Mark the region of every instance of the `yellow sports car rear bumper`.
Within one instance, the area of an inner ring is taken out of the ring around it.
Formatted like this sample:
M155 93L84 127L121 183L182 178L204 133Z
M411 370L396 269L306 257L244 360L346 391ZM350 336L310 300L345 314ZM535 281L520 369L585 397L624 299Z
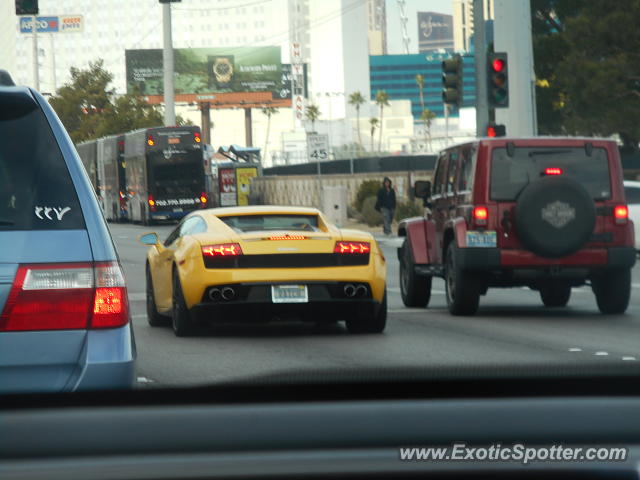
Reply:
M221 287L233 285L272 285L276 284L327 285L363 284L368 286L367 298L376 303L381 303L385 292L385 263L379 255L375 254L370 257L369 265L308 268L298 268L226 268L216 269L200 267L180 271L180 279L185 300L188 308L208 301L208 291L213 287Z

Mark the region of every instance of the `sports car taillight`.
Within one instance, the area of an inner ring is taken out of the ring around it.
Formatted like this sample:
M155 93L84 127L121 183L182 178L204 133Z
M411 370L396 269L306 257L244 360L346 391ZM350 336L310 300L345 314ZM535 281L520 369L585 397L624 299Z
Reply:
M370 242L357 242L343 241L339 241L335 243L334 253L345 254L366 254L370 253Z
M202 253L204 257L234 256L242 255L242 249L238 243L226 243L224 244L218 244L202 246Z
M118 263L104 263L98 264L78 263L76 264L43 264L19 266L13 285L0 318L0 331L52 330L98 328L108 328L122 326L128 322L129 314L126 291L123 274Z
M628 207L625 205L619 205L614 207L614 215L615 223L618 224L626 224L628 220L629 210L628 212Z

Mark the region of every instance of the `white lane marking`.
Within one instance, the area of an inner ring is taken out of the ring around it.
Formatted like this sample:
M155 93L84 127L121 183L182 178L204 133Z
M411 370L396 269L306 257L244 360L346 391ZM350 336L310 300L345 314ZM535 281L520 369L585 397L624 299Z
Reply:
M428 310L425 308L400 308L398 309L387 309L388 314L389 313L410 313L425 312Z
M136 380L137 380L138 383L154 383L154 380L148 378L143 376L138 376Z
M640 283L632 283L632 287L635 288L640 288Z
M129 300L132 301L139 301L146 300L146 294L144 293L129 293Z
M638 359L634 356L623 356L622 359L624 361L635 361Z
M593 354L596 356L608 356L609 354L608 352L604 351L598 351Z
M387 288L388 291L394 293L401 293L401 289L399 288L394 287L392 288ZM443 295L446 293L444 290L432 290L431 292L432 294Z
M145 314L135 314L137 315L132 315L132 318L145 318L148 316Z
M582 352L582 349L577 347L572 347L567 350L570 352Z

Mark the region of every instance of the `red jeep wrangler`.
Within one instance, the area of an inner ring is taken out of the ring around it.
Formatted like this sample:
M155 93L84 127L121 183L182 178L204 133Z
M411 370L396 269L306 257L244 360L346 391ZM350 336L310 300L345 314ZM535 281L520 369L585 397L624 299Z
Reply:
M412 307L427 306L430 299L432 276L445 278L447 306L452 315L473 315L478 309L480 295L485 295L489 287L514 287L525 286L538 291L545 306L560 307L568 304L572 287L590 284L602 313L623 313L628 307L631 289L631 271L636 259L633 224L629 219L624 194L622 169L616 142L590 138L540 138L524 139L484 139L448 148L438 158L432 183L417 181L414 190L416 196L424 199L426 216L401 220L398 235L406 237L399 250L401 294L405 305Z

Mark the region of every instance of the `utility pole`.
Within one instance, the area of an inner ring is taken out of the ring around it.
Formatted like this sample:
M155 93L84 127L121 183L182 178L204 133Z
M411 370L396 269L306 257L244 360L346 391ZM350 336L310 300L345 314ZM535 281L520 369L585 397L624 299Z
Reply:
M172 38L171 2L176 0L161 0L163 11L163 60L164 82L164 97L165 105L164 120L165 126L172 126L176 125L175 106L174 77L174 58Z
M485 136L485 130L488 125L489 119L489 114L487 94L487 57L485 35L485 26L483 0L473 0L474 30L474 48L476 84L476 136L481 137Z
M33 66L34 84L34 88L36 91L40 91L39 72L38 38L37 33L37 17L38 16L34 15L32 24L33 40L32 44L33 50Z
M404 53L409 55L409 43L410 39L407 32L407 24L408 20L405 9L406 5L406 0L397 0L398 5L400 10L400 17L402 32L402 36L404 48Z

